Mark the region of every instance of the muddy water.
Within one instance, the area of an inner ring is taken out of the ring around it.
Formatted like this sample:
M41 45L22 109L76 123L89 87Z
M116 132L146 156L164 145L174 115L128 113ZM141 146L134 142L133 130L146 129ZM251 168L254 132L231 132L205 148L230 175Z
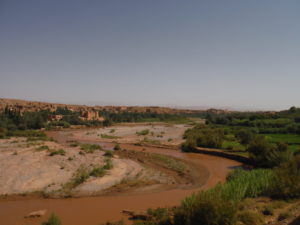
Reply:
M171 149L155 148L146 148L146 151L169 155L188 161L193 166L199 170L198 176L202 181L202 185L188 189L176 189L152 193L107 196L91 197L71 199L49 199L31 198L12 200L0 200L0 225L38 225L47 218L52 211L61 218L63 225L98 225L107 221L115 221L123 218L126 222L127 217L120 213L125 209L138 211L145 210L150 207L161 207L178 205L183 198L190 195L194 192L212 187L219 182L224 182L227 174L233 168L240 165L238 162L218 157L206 155L190 153L182 153ZM24 216L33 211L47 209L47 215L41 218L25 219ZM141 150L141 147L127 144L121 146L126 149ZM60 142L67 141L60 133ZM110 144L106 144L106 147L110 147Z

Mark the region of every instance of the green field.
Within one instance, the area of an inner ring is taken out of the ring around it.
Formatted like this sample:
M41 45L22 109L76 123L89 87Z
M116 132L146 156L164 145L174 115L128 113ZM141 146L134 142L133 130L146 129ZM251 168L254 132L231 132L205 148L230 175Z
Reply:
M266 139L272 143L284 142L285 143L295 145L300 145L300 135L292 134L265 134Z
M270 142L272 143L276 143L283 142L289 145L289 149L293 151L299 150L300 148L300 135L292 134L265 134L266 139Z
M245 151L245 146L241 145L238 141L224 141L222 145L222 149L226 149L236 151Z
M289 147L288 147L291 151L295 151L300 149L300 135L292 134L264 134L265 138L271 143L277 143L282 142L288 144ZM233 134L227 134L226 136L226 140L224 141L222 145L222 149L239 152L237 151L245 151L246 149L246 147L244 145L240 144L238 140L235 138Z

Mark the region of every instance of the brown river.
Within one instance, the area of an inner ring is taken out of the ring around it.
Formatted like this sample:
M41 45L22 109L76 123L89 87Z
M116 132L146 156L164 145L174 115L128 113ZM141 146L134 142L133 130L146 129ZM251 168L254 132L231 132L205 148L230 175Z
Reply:
M88 197L59 199L45 199L37 197L28 197L12 199L4 199L0 200L0 225L40 225L42 221L45 221L52 212L58 215L61 219L63 225L98 225L110 221L116 221L121 219L130 224L125 216L120 212L125 209L127 210L140 211L150 208L172 206L180 204L181 200L195 192L213 187L219 182L224 182L229 171L235 167L240 166L241 163L231 160L215 156L193 153L184 153L171 149L147 147L145 151L168 155L181 159L187 162L196 169L196 176L201 180L198 185L189 189L177 189L158 191L151 193L141 193L121 194L109 196ZM41 210L47 209L47 215L40 218L24 218L24 216L33 211ZM123 144L123 148L135 150L141 150L142 147L128 144ZM57 140L61 142L64 140Z

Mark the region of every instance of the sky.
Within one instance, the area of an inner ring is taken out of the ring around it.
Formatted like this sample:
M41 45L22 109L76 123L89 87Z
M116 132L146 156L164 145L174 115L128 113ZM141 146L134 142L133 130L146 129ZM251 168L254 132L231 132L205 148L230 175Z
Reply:
M98 105L150 105L178 107L220 108L244 110L280 110L300 105L300 0L250 0L180 0L80 0L0 0L0 98L11 98L64 103Z

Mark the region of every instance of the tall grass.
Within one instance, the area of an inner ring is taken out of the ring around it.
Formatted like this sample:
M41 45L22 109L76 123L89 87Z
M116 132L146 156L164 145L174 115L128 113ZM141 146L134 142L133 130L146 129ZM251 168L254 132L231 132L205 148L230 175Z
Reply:
M200 192L184 199L182 203L182 206L187 208L200 198L209 198L209 196L219 196L223 199L231 201L235 203L239 202L245 198L252 197L256 197L262 195L267 195L274 187L274 182L275 174L273 170L267 169L258 169L250 171L246 171L241 169L237 169L231 173L228 177L228 181L224 184L219 184L213 188L209 190Z
M256 197L260 195L267 195L272 190L274 186L274 182L275 174L273 170L267 169L256 169L251 171L247 171L239 169L231 173L228 177L228 182L222 185L222 189L223 197L237 201L241 200L248 197Z
M210 225L210 224L234 224L236 207L238 202L248 197L255 197L267 194L273 190L275 184L274 180L275 174L272 170L264 169L260 169L249 171L239 169L232 172L228 178L228 182L224 184L220 184L209 190L200 192L184 199L182 202L179 213L175 214L175 218L179 218L181 224L189 225L193 225L198 223Z

